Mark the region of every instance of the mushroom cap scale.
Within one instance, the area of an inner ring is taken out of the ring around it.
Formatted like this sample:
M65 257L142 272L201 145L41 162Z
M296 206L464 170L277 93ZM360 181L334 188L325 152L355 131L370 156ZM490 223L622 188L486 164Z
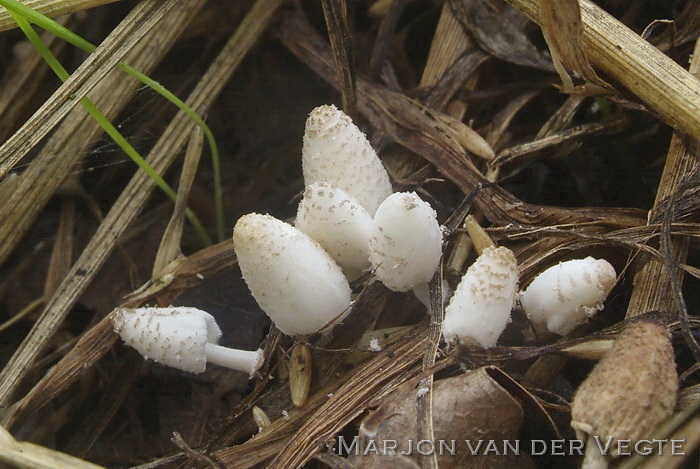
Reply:
M302 158L303 175L306 187L318 181L324 181L347 192L365 208L372 217L381 202L393 192L388 175L376 153L365 136L347 115L332 105L324 105L316 108L311 112L306 122L306 127L303 139Z
M368 241L373 227L373 221L365 209L351 196L341 189L333 187L325 182L318 182L306 187L298 209L295 226L315 240L322 246L341 267L346 276L352 281L370 266Z
M243 277L256 301L280 330L289 335L310 334L321 329L333 320L340 320L349 312L351 289L340 268L316 241L298 229L271 216L253 213L242 216L235 225L233 234L234 246Z
M605 259L596 259L590 256L583 259L576 259L562 262L547 269L537 276L520 295L520 302L533 325L540 328L545 327L550 331L560 335L568 334L578 325L586 321L602 308L605 299L616 283L616 271Z
M436 218L436 213L430 206L413 192L408 193L395 193L385 199L377 210L374 220L374 227L369 242L371 264L378 278L389 288L394 291L407 291L415 286L429 282L439 265L442 248L442 232Z
M475 342L485 348L493 347L510 320L510 314L516 298L518 277L517 262L512 251L504 247L487 247L474 263L470 266L458 285L446 309L442 329L446 341Z
M132 309L124 308L116 310L113 316L114 329L126 343L138 351L144 358L189 372L200 373L206 370L205 348L207 343L217 343L221 336L221 331L212 315L196 308L183 307L157 308L148 307Z

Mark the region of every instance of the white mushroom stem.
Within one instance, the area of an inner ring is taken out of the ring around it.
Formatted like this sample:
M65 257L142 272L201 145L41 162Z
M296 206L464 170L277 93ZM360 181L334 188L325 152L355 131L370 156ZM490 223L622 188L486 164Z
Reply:
M261 348L255 351L247 351L229 348L212 343L207 343L204 350L207 361L230 369L247 372L251 376L259 369L263 362L263 352Z

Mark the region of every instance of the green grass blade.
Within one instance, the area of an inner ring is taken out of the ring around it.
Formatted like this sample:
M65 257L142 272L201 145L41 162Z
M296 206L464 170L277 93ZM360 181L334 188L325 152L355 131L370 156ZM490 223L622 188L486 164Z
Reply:
M79 101L86 110L104 130L120 147L171 199L175 200L177 194L167 183L145 160L121 134L95 105L89 98L85 97ZM24 17L12 10L8 10L10 14L26 36L61 81L66 81L70 75L46 46ZM202 240L207 245L211 246L212 242L199 220L191 210L187 208L186 215Z
M215 209L217 221L217 237L219 241L223 241L225 237L225 220L223 208L223 193L221 185L220 162L218 148L213 134L202 118L195 113L189 106L160 84L154 80L131 67L127 64L120 62L118 67L158 93L188 115L203 131L211 150L215 197ZM15 0L0 0L0 5L6 8L11 14L15 13L27 20L48 31L75 46L89 53L95 52L96 46L53 20ZM12 14L15 21L17 15ZM46 56L42 55L46 61Z

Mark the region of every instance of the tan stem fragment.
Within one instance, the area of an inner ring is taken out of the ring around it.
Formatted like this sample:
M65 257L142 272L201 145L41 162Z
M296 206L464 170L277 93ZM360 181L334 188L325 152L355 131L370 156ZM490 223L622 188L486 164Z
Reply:
M582 44L583 50L591 64L633 93L668 124L692 136L696 139L700 139L700 81L695 77L623 24L589 0L581 0L581 16L583 24ZM542 21L538 0L505 0L510 4L517 8L539 25Z

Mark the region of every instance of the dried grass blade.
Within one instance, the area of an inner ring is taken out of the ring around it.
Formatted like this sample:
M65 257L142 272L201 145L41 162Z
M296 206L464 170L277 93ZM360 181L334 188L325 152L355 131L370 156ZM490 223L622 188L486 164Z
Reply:
M607 87L606 83L598 77L588 61L582 48L581 41L583 31L580 8L578 0L538 0L541 16L541 27L552 57L555 68L560 76L564 85L564 92L570 93L574 91L574 84L566 69L570 69L575 77L584 79L597 85Z
M355 55L348 6L345 0L322 0L322 4L330 39L336 70L340 84L340 89L342 97L343 111L355 121L357 117L355 79Z
M667 215L674 219L676 210L670 202L677 200L676 190L683 185L683 181L697 171L700 152L700 142L679 132L674 132L670 144L654 204L648 215L648 224L666 222ZM632 317L654 309L674 314L679 306L673 298L671 277L681 275L676 280L682 282L682 274L671 273L661 261L646 258L636 261L637 272L634 277L633 288L627 310L626 317ZM688 252L688 238L676 237L671 243L666 245L673 262L684 263ZM700 72L700 40L697 40L689 72L694 74Z
M80 66L33 115L29 120L0 147L0 178L4 177L14 166L19 161L47 135L87 94L91 90L115 67L127 52L135 46L138 42L178 1L174 0L141 1L120 24Z
M0 405L7 405L16 386L52 335L78 297L97 272L98 268L106 258L119 235L128 225L129 221L113 217L105 220L96 234L108 232L112 238L112 243L94 242L89 245L63 281L52 298L48 301L44 312L6 366L0 374ZM36 213L36 208L24 206L27 202L20 198L20 194L33 194L29 203L39 198L45 201L51 196L51 191L37 191L37 187L46 189L46 185L60 183L54 179L59 168L44 163L30 166L31 174L36 177L46 176L46 180L28 178L26 172L22 179L20 190L15 193L9 206L3 206L0 210L13 212L17 225L3 235L18 240L23 232L17 226L27 226L22 221L26 213ZM151 44L144 43L141 47L149 47L153 55L143 54L144 65L150 63L154 64L174 40L179 29L175 28L171 30L166 27L157 32L160 36L161 41L156 41L161 47L160 51ZM169 19L173 26L181 25L190 18L187 13L193 12L194 3L189 3ZM6 257L12 248L3 242L0 248L0 258ZM116 75L117 79L112 86L125 81L121 76ZM81 134L77 138L84 140L86 136ZM117 28L120 34L124 33L122 28ZM24 207L24 211L19 211L20 207ZM41 180L40 184L33 182ZM62 168L67 171L67 167Z
M49 17L54 17L80 11L114 2L120 0L22 0L22 4ZM0 12L0 31L3 31L15 28L16 24L5 9Z
M692 136L696 139L700 139L700 81L695 77L623 24L589 0L581 0L581 14L583 22L583 34L581 43L585 54L592 65L598 68L629 90L654 111L668 124ZM538 24L542 22L541 14L536 0L505 0L510 4L516 7Z
M152 271L152 278L158 278L167 265L181 255L180 244L184 224L188 198L197 170L203 147L204 136L201 127L196 127L192 133L185 157L172 216L164 232L156 257Z
M31 443L16 441L9 432L0 426L0 460L17 467L22 467L36 469L98 469L102 467L64 453Z

